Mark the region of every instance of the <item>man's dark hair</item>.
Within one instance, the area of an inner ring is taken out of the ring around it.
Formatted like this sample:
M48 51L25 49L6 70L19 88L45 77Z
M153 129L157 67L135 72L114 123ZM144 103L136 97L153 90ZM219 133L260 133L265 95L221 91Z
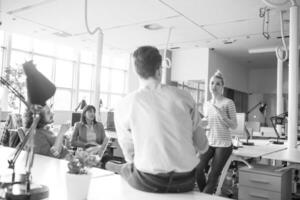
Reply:
M154 77L155 75L156 70L160 68L161 67L162 59L158 49L152 46L142 46L140 47L134 51L133 55L135 67L136 71L138 75L145 79L147 79L151 77Z
M26 109L26 110L23 116L25 128L28 129L30 128L33 122L33 113L30 109ZM40 114L40 118L39 120L36 128L39 129L41 129L50 123L46 121L45 116L45 112L41 112Z

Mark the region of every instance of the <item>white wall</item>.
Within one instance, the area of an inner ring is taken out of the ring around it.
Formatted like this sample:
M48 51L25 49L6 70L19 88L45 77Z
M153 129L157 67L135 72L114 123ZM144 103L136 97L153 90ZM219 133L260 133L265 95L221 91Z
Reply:
M209 52L208 48L193 48L195 49L190 49L178 50L172 51L172 63L171 80L174 81L201 80L206 80L208 75L208 64Z
M254 93L276 93L277 83L276 84L277 76L277 67L275 66L274 68L270 68L254 69L250 70L249 77L250 80L249 85L249 92ZM286 65L283 69L283 93L288 93L288 68Z
M248 86L249 78L248 74L249 72L248 68L230 58L223 55L214 50L210 50L209 53L209 63L208 76L210 77L219 69L222 73L224 77L225 85L225 87L248 93Z

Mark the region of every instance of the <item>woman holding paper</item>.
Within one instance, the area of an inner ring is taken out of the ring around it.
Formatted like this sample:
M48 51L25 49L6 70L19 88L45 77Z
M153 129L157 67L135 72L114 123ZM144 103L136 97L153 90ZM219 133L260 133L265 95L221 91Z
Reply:
M236 112L235 105L233 101L223 96L224 82L223 76L219 70L211 78L209 87L212 98L205 105L204 109L205 111L204 115L208 122L209 129L207 133L208 143L209 141L209 149L204 153L200 155L200 163L197 169L197 180L200 191L211 194L215 192L216 187L218 183L218 179L223 169L223 168L232 152L232 145L230 128L233 129L237 127ZM208 164L211 159L210 172L207 179L203 175L205 170L208 166Z

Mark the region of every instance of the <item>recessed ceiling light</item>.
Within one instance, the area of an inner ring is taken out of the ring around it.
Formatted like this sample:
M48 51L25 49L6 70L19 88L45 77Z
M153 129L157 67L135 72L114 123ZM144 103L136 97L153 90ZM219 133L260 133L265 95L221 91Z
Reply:
M144 25L143 27L148 30L159 30L163 28L161 25L157 24L146 24L148 25Z
M59 31L61 32L55 32L51 34L61 37L68 37L73 36L71 34L63 31Z
M176 49L180 49L180 47L178 46L174 47L169 48L173 50Z
M226 44L231 44L237 41L233 39L226 39L228 40L223 40L223 43Z

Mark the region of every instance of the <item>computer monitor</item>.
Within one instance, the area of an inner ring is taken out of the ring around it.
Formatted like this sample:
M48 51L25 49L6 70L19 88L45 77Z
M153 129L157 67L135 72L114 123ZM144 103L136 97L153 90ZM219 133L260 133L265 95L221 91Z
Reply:
M72 115L71 122L71 126L74 126L75 123L80 121L81 117L81 113L77 112L73 112Z
M245 113L236 113L237 123L237 128L231 130L231 134L232 136L236 136L240 138L241 139L246 139L245 128L245 120L246 116Z
M114 116L114 112L110 111L107 113L107 114L106 129L108 130L115 131Z
M11 111L4 111L0 110L0 120L1 122L5 122L7 119L10 112Z

